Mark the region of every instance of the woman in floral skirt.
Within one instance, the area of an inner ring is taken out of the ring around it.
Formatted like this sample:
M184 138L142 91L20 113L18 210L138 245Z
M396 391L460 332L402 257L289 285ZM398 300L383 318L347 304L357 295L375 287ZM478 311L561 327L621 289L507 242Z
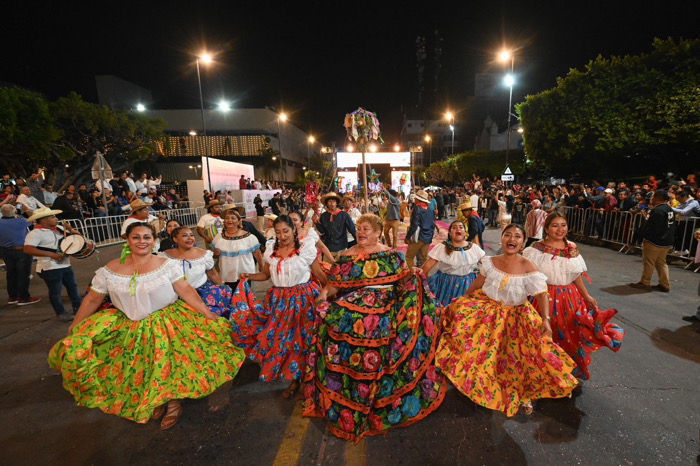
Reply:
M211 312L184 277L179 262L150 254L155 243L155 229L146 223L136 222L126 228L127 243L121 258L112 261L97 271L88 294L84 299L66 338L56 343L49 353L48 364L62 373L64 387L73 395L78 405L94 408L140 423L159 418L168 406L168 411L161 424L161 430L174 426L182 412L179 400L185 398L200 398L208 395L221 385L234 378L244 359L244 352L232 344L230 324ZM97 311L106 293L110 296L113 307Z
M422 267L424 273L427 277L431 269L438 267L437 272L428 278L428 284L438 303L446 307L455 299L463 295L477 276L475 272L477 264L486 253L476 244L468 241L465 226L461 221L453 221L449 227L447 240L431 249L428 254L428 259Z
M435 369L434 360L442 308L436 307L422 278L407 269L403 255L378 242L382 230L381 220L374 214L364 214L357 221L357 245L346 251L332 268L328 284L322 291L317 310L317 331L309 357L303 387L303 415L326 418L329 430L336 436L357 442L366 435L384 434L392 428L410 425L431 413L442 403L446 388L445 378Z
M501 243L503 254L495 257L484 256L481 260L481 273L470 287L466 295L457 299L449 306L436 358L437 365L459 390L473 401L487 408L504 412L508 416L514 416L522 405L526 414L532 413L532 401L541 398L556 398L569 396L578 383L572 373L576 363L552 341L546 281L546 276L538 272L534 264L520 254L526 238L524 229L518 224L509 224L502 230ZM528 301L528 296L535 296L539 304L539 315Z
M276 239L266 248L263 271L255 274L241 274L241 280L265 281L271 278L273 286L268 290L262 307L263 314L256 313L246 325L239 325L240 330L248 334L242 338L252 337L252 341L246 349L250 359L261 365L260 380L267 382L283 379L292 381L282 395L286 398L292 397L298 389L303 372L314 329L314 309L316 299L319 295L319 286L311 279L312 271L315 277L325 283L325 276L320 269L316 256L316 246L312 243L301 243L298 238L298 234L291 219L286 215L281 215L275 220L274 225Z
M553 333L553 340L578 364L573 374L579 379L586 380L590 378L588 367L591 362L590 354L605 346L616 352L620 349L625 331L610 320L618 313L615 309L599 310L596 300L589 294L583 282L583 276L587 270L585 262L575 244L567 240L568 226L565 215L555 212L548 215L544 223L543 240L534 243L523 251L524 256L533 262L538 269L547 276L549 303L551 310ZM537 310L540 305L536 300L534 304Z

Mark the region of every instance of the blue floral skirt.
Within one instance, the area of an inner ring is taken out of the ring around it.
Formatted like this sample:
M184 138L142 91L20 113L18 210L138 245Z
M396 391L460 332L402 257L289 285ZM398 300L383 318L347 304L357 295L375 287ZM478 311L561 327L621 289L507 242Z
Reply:
M229 318L231 311L233 292L229 286L225 285L215 285L209 279L205 283L196 289L203 302L209 307L210 311L222 317Z
M472 283L477 278L477 273L473 272L465 276L447 274L439 271L428 278L427 282L431 292L435 295L437 303L445 307L449 306L453 300L464 295Z

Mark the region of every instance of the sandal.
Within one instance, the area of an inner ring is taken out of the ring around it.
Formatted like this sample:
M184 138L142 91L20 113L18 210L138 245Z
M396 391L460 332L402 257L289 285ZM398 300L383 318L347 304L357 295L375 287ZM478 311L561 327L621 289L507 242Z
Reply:
M522 406L523 410L526 415L530 415L532 414L534 409L532 404L533 403L529 401L527 402L522 404Z
M152 420L156 420L158 419L164 414L165 410L165 405L161 405L157 407L154 410L150 419Z
M293 398L299 388L299 383L296 379L290 383L290 384L287 389L283 392L282 396L286 399Z
M161 430L166 430L172 428L177 422L179 418L183 411L182 405L178 402L174 407L171 407L171 401L168 405L168 411L162 421L160 426Z

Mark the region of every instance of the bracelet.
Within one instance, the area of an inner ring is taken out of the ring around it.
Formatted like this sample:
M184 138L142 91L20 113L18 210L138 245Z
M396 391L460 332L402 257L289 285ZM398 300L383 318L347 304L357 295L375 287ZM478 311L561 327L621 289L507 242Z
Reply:
M549 316L545 316L541 318L544 320L548 320L551 321L551 317Z

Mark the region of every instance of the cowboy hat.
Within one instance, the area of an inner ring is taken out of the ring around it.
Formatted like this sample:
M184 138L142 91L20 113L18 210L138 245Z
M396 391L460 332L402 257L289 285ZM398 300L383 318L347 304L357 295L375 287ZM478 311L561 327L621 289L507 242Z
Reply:
M321 204L325 206L327 201L330 199L336 199L336 200L338 204L342 203L343 199L337 194L334 192L329 192L321 198Z
M212 200L207 204L206 208L208 209L214 206L219 205L224 205L224 203L218 200Z
M265 214L264 217L265 218L274 222L278 217L277 215L273 214Z
M134 213L141 209L148 208L149 206L141 200L137 199L128 204L131 208L131 212Z
M426 203L430 203L430 200L427 193L423 190L420 190L415 193L415 198L422 202Z
M62 210L53 210L47 207L43 207L34 211L32 215L26 220L29 222L36 221L43 218L48 217L59 214L63 212Z
M469 209L473 209L473 206L472 206L470 201L468 200L459 205L458 210L462 211L463 210Z
M342 202L346 202L344 201L349 200L354 203L355 201L354 197L347 195L342 197Z

